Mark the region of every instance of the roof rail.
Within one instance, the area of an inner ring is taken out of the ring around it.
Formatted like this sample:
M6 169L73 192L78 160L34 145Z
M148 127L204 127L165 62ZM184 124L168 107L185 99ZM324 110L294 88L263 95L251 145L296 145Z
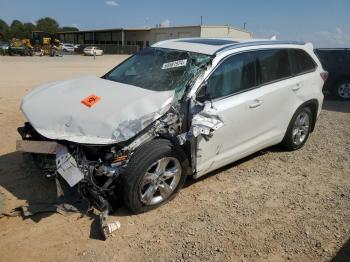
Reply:
M214 54L215 55L221 52L233 49L244 47L246 47L258 45L279 45L284 44L301 45L305 45L305 42L297 41L278 41L275 40L271 41L250 41L241 43L237 43L231 44L217 50Z

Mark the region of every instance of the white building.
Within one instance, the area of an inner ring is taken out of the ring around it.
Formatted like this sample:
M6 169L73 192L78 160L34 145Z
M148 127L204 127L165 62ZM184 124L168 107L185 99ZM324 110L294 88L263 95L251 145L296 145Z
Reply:
M59 32L58 36L61 42L85 45L99 45L107 49L107 45L112 45L122 47L136 47L137 50L151 45L156 42L169 39L195 37L221 37L226 38L247 39L252 38L252 34L245 30L226 25L219 26L209 25L196 25L194 26L157 27L153 28L120 28L112 29L90 30L63 32ZM135 51L134 49L130 49L130 51ZM129 50L124 48L126 52Z

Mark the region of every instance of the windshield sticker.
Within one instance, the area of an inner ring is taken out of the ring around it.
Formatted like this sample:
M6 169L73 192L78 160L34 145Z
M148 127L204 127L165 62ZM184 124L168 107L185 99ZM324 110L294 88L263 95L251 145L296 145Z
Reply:
M171 62L165 63L163 64L161 69L168 69L173 68L186 66L187 62L187 59L183 59L185 60L179 60Z

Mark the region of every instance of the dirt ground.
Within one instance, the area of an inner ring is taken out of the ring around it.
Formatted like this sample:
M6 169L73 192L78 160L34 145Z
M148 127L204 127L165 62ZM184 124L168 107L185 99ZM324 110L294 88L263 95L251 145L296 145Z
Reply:
M121 221L122 228L106 241L99 240L92 217L75 214L64 216L57 214L45 214L28 219L16 218L0 218L0 261L210 261L350 261L350 102L327 100L313 134L303 149L293 152L286 152L276 146L265 150L219 170L199 180L189 180L185 187L173 201L154 211L140 215L132 215L122 208L108 219ZM15 152L15 140L19 138L15 129L25 121L18 108L22 96L39 84L89 74L100 76L126 57L124 56L100 56L94 61L92 57L67 56L62 58L36 57L0 57L0 211L8 211L21 204L45 201L55 196L54 182L41 176L22 164L21 154Z

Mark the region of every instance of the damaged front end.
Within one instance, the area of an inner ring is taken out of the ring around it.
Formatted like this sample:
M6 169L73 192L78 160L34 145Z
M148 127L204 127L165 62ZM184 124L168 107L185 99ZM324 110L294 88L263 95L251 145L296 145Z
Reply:
M16 146L18 151L31 154L35 163L40 169L44 171L47 177L51 177L59 175L67 182L70 187L78 186L80 192L96 207L100 210L108 209L113 210L113 206L118 202L118 191L120 190L119 177L124 171L130 158L135 150L142 144L153 139L158 136L175 136L179 131L181 127L181 123L177 114L173 112L168 113L147 127L137 136L123 143L115 145L94 145L82 144L61 140L50 140L42 136L27 122L24 127L17 128L23 140L18 140Z
M64 108L56 106L50 100L58 92L67 90L67 83L57 85L56 90L50 85L50 93L43 89L30 94L21 107L28 120L23 127L17 128L23 140L17 141L17 150L30 154L40 169L44 171L47 177L63 178L70 187L76 188L79 192L91 205L100 211L100 222L103 235L107 238L113 227L117 229L118 225L110 226L106 225L106 216L121 204L122 178L128 166L129 161L140 146L156 138L165 138L183 149L188 158L190 165L190 170L186 170L189 175L196 171L196 142L198 137L203 136L205 140L211 138L211 133L222 126L222 121L210 110L204 110L204 104L199 103L193 104L193 99L186 97L192 87L202 80L204 72L210 65L212 57L201 55L193 55L185 53L186 60L165 63L161 66L162 70L176 69L180 66L186 66L187 70L172 79L167 79L172 86L171 90L160 90L158 97L155 90L138 91L135 83L127 83L116 74L108 74L99 80L93 78L88 81L83 80L67 82L71 85L82 84L86 85L93 83L104 86L93 92L98 94L89 96L79 104L74 104L74 108L65 115L61 113ZM42 118L45 112L37 110L37 103L41 98L39 93L44 94L53 117L48 119L48 125L43 125ZM139 100L135 101L124 101L122 96L127 91ZM72 102L85 95L78 93L74 88ZM46 126L55 126L54 132ZM135 74L128 69L127 74ZM166 54L172 59L173 54ZM61 129L62 135L58 136ZM112 99L109 103L108 98Z
M121 177L127 167L129 160L140 145L157 137L174 137L181 131L181 122L178 114L174 110L170 110L166 114L144 129L135 137L125 142L115 145L94 145L82 144L61 140L50 140L42 136L27 122L24 127L17 128L23 139L16 142L17 150L30 155L34 163L45 173L46 177L63 178L69 186L77 189L81 196L89 202L90 206L97 208L100 212L99 220L104 238L108 237L110 229L106 221L107 215L115 210L121 203L121 192L122 190Z

